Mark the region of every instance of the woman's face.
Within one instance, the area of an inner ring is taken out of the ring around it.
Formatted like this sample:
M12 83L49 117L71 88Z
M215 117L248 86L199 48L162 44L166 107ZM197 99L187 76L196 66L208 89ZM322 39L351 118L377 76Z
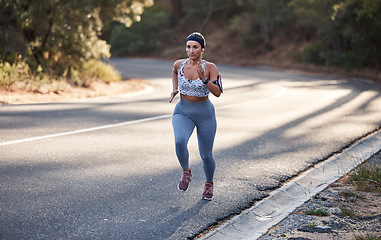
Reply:
M187 54L190 59L197 59L201 57L203 50L201 46L197 41L189 40L186 44L186 50Z

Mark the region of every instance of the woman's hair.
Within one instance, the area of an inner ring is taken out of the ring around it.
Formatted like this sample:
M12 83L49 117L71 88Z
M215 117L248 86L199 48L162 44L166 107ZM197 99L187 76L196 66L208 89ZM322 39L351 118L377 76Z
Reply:
M197 32L193 32L195 33L192 33L187 37L186 42L191 41L189 40L196 41L200 44L203 49L204 49L206 45L206 41L204 37L201 33Z

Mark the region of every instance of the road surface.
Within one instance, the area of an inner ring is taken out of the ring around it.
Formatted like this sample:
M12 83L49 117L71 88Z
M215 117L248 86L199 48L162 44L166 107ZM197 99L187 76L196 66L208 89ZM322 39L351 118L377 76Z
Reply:
M251 206L285 181L350 145L358 139L379 128L381 121L381 103L380 84L365 80L309 74L293 71L280 71L268 68L254 68L225 65L218 66L226 90L220 98L210 97L215 106L218 125L214 151L217 166L215 177L215 196L212 202L201 200L204 177L201 160L198 154L196 134L190 139L189 146L193 177L188 191L184 193L177 190L177 185L182 173L175 155L171 116L178 97L170 104L172 62L163 60L113 58L111 62L127 78L144 78L152 87L143 92L104 98L89 99L64 103L16 105L0 106L0 239L184 239L191 238L220 221L228 218Z

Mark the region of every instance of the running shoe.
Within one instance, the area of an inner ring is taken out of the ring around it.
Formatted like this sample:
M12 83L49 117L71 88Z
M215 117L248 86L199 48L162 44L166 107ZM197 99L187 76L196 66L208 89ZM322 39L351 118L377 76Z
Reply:
M205 182L204 191L202 195L202 198L205 200L212 200L213 196L213 183Z
M183 171L181 180L180 181L178 187L178 189L182 191L186 191L188 188L189 183L191 180L192 175L190 171L189 172L187 171Z

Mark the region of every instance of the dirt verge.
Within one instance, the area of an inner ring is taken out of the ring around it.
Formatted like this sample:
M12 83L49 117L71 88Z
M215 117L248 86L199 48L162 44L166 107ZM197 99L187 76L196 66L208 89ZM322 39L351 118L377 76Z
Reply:
M21 104L44 103L70 101L87 98L92 98L96 97L117 95L122 94L134 92L142 90L149 86L148 83L140 79L131 79L127 80L123 80L119 82L103 83L105 82L93 82L90 86L86 88L80 87L67 87L61 91L57 93L53 92L42 93L38 92L32 92L20 89L16 90L9 91L9 90L0 89L0 105L11 104Z

